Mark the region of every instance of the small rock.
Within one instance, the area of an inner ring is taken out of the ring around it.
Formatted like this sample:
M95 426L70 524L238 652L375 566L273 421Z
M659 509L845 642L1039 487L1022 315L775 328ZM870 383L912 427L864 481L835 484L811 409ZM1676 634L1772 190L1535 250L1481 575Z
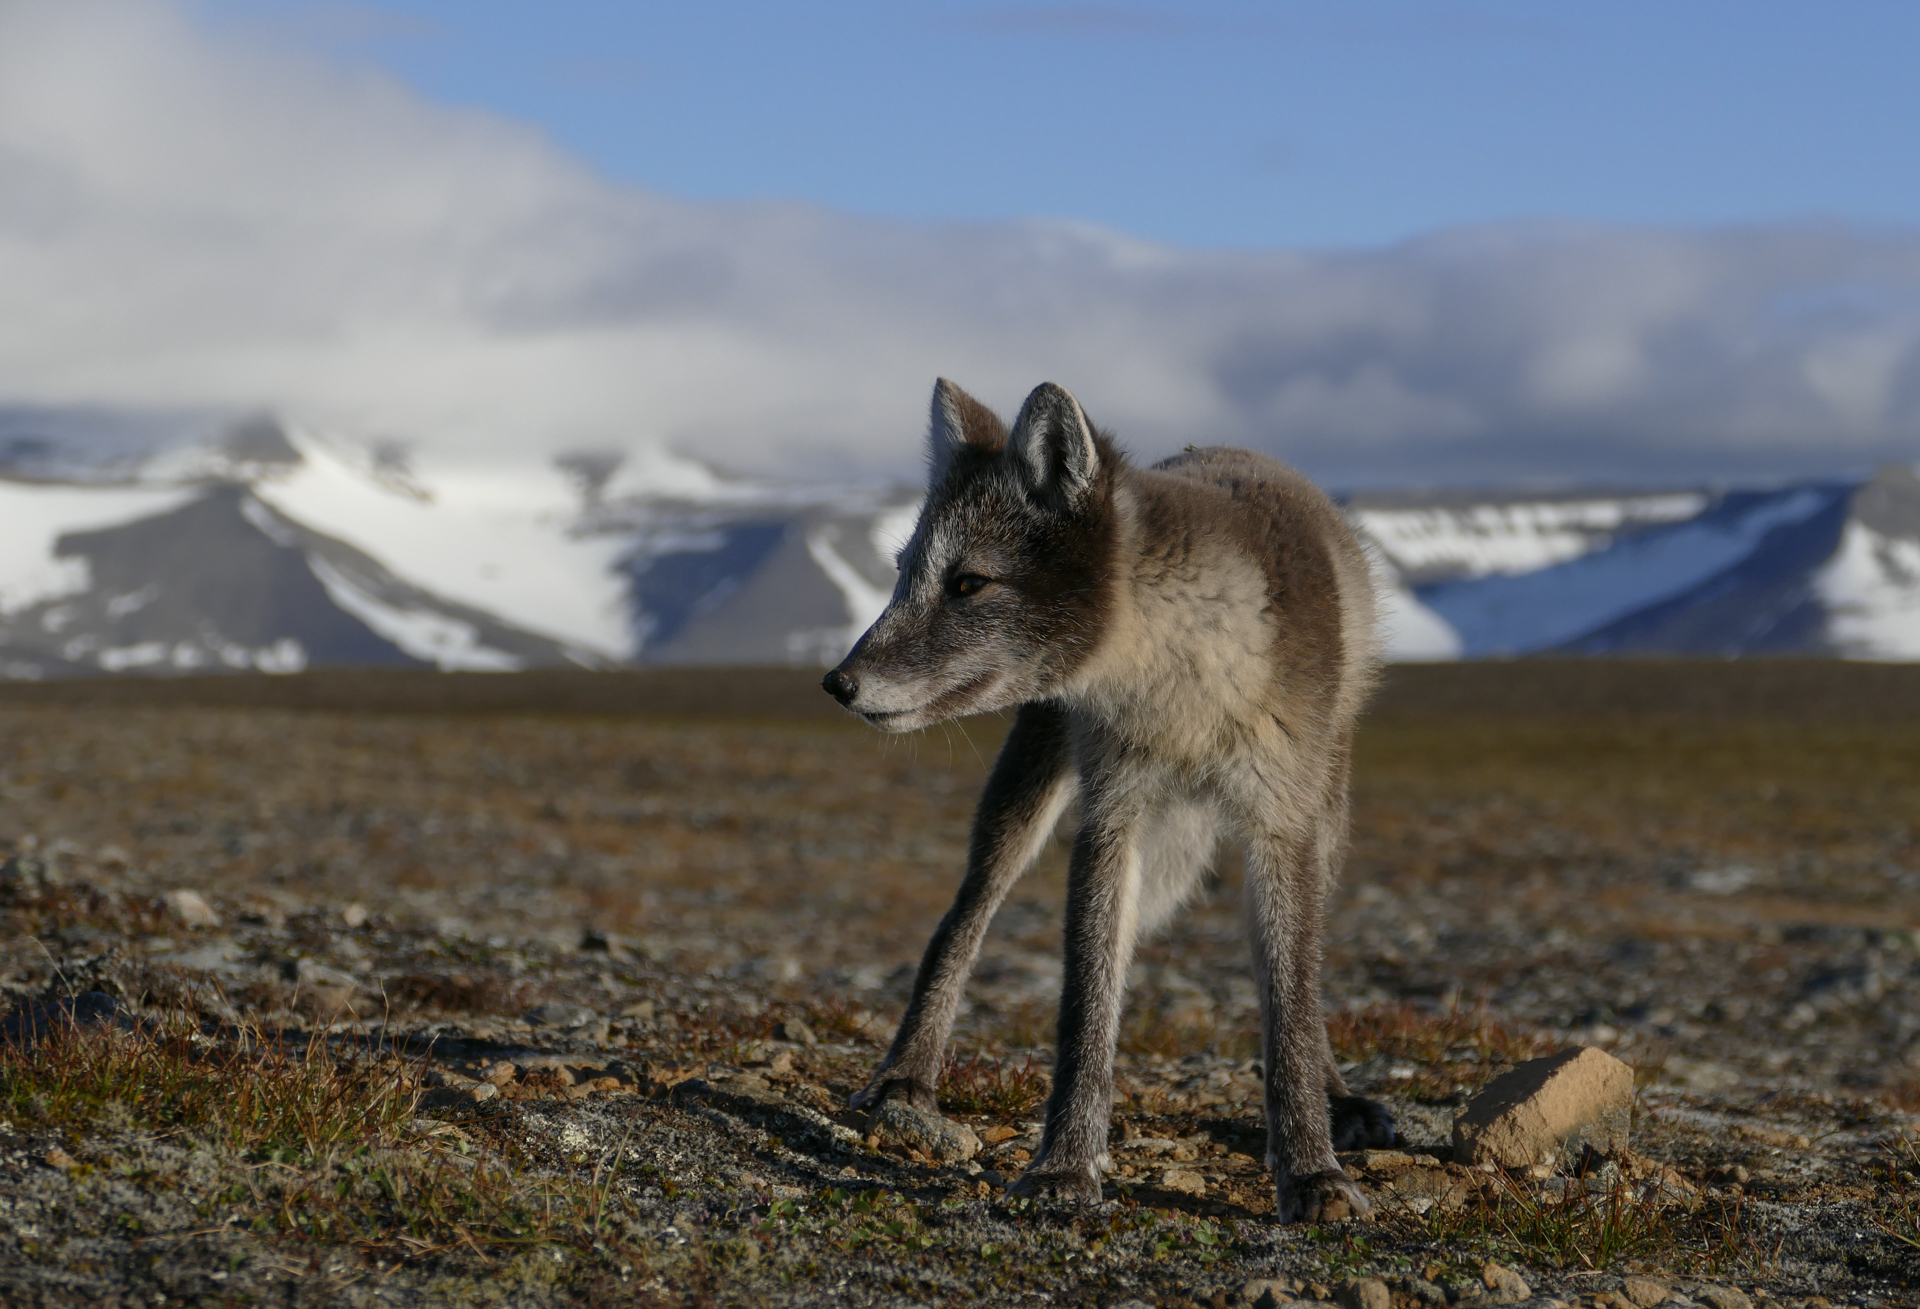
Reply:
M1529 1284L1517 1273L1499 1264L1490 1262L1482 1268L1481 1280L1486 1289L1483 1303L1499 1305L1516 1305L1529 1299L1532 1293Z
M981 1148L980 1139L970 1127L949 1120L937 1114L916 1109L900 1099L886 1101L873 1112L868 1130L881 1144L920 1150L931 1159L945 1163L963 1162L973 1157Z
M492 1063L481 1072L481 1080L497 1087L513 1081L518 1071L517 1067L513 1063L502 1060Z
M1173 1168L1163 1172L1159 1179L1159 1185L1165 1189L1184 1194L1199 1196L1205 1194L1207 1187L1205 1180L1199 1174L1187 1169Z
M524 1018L531 1025L541 1028L566 1030L584 1027L599 1020L599 1014L586 1006L561 1002L549 1002L535 1007L525 1013Z
M1618 1293L1640 1309L1651 1309L1672 1297L1672 1291L1662 1283L1645 1277L1629 1277L1623 1281Z
M649 999L636 1001L624 1006L620 1012L620 1017L642 1021L650 1021L655 1017L656 1009L655 1002Z
M1550 1057L1528 1061L1497 1078L1471 1100L1453 1124L1454 1159L1468 1165L1494 1164L1516 1170L1559 1160L1572 1169L1588 1152L1613 1159L1627 1150L1634 1084L1632 1068L1595 1047L1575 1047Z
M498 1088L488 1083L480 1083L469 1086L450 1086L428 1091L421 1095L417 1103L419 1110L430 1111L462 1107L492 1099L500 1094Z
M986 1144L996 1144L1019 1137L1020 1133L1017 1129L1004 1125L997 1125L988 1127L979 1133Z
M1749 1169L1739 1165L1731 1165L1713 1169L1708 1175L1708 1182L1721 1186L1736 1185L1745 1186L1753 1179Z
M100 847L94 855L95 862L104 870L111 872L123 872L131 866L131 857L125 849L115 844L107 844Z
M1337 1303L1345 1309L1391 1309L1392 1299L1391 1292L1383 1280L1376 1278L1360 1278L1350 1280L1342 1285L1336 1293Z
M43 1158L47 1166L63 1171L69 1170L77 1166L79 1161L57 1145L48 1149Z
M1292 1280L1274 1279L1255 1279L1243 1283L1239 1289L1239 1302L1249 1309L1278 1309L1282 1305L1292 1303L1298 1284Z
M1714 1285L1698 1286L1692 1293L1693 1299L1714 1309L1752 1309L1752 1302L1749 1296L1737 1287Z
M0 1040L17 1045L40 1040L70 1026L81 1028L112 1024L129 1031L134 1025L131 1015L112 995L99 991L89 991L75 997L30 1005L0 1022Z
M175 889L165 893L163 901L167 910L176 920L189 929L218 927L221 923L220 916L199 893L189 889Z
M346 906L342 913L342 921L347 928L356 930L365 925L369 917L369 912L365 905L358 902L353 902Z
M1404 1169L1413 1166L1414 1161L1411 1155L1398 1151L1365 1151L1360 1153L1359 1164L1368 1171Z
M1140 1299L1134 1298L1112 1304L1108 1309L1153 1309L1153 1307Z
M1443 1306L1448 1303L1446 1291L1436 1283L1422 1278L1408 1278L1401 1285L1408 1300L1414 1305L1434 1307Z
M817 1035L800 1019L785 1019L774 1026L775 1039L809 1047L819 1044Z

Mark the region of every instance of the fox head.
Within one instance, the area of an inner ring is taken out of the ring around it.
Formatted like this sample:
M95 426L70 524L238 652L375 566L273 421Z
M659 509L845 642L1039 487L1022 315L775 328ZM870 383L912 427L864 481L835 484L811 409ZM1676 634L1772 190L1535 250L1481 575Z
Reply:
M1113 524L1112 485L1121 457L1106 437L1096 433L1073 395L1055 384L1042 384L1027 397L1010 433L992 411L943 378L934 387L928 442L929 491L915 531L900 554L897 585L887 608L822 684L841 704L883 730L902 733L961 716L1046 698L1085 660L1100 635L1110 589Z

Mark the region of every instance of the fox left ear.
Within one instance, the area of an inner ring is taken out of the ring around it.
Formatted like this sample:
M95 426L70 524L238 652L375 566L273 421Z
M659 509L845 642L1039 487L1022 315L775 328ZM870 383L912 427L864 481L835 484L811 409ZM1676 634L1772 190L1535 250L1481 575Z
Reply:
M1059 496L1071 505L1091 487L1099 471L1099 457L1091 427L1076 399L1065 389L1053 383L1043 383L1027 396L1008 440L1007 450L1036 492Z

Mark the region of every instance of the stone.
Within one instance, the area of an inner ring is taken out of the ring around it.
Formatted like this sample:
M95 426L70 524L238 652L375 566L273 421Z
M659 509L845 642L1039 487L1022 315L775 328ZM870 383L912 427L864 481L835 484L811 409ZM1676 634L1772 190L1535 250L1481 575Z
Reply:
M1696 1288L1692 1293L1692 1299L1713 1309L1752 1309L1752 1302L1749 1296L1737 1287L1716 1285L1705 1285Z
M365 906L357 901L346 906L342 913L342 920L345 926L352 930L356 930L365 925L369 917L369 912Z
M1293 1302L1298 1283L1288 1279L1255 1279L1243 1283L1239 1289L1239 1302L1248 1309L1274 1309Z
M1651 1309L1672 1297L1672 1291L1663 1283L1645 1277L1629 1277L1623 1281L1618 1293L1640 1309Z
M428 1091L420 1096L416 1106L423 1111L443 1110L468 1106L495 1098L499 1093L498 1088L488 1083L479 1083L466 1086L448 1086Z
M513 1081L519 1071L515 1064L502 1060L488 1065L481 1073L480 1079L497 1087Z
M1206 1182L1199 1174L1187 1169L1171 1168L1166 1170L1160 1175L1159 1184L1162 1188L1179 1193L1196 1196L1204 1195L1207 1188Z
M52 1168L63 1171L69 1170L78 1166L78 1161L62 1148L55 1146L48 1149L43 1157L45 1164Z
M182 925L190 929L219 927L221 923L220 916L198 892L183 888L165 892L163 902L168 912Z
M534 1027L565 1030L583 1027L597 1020L599 1016L595 1011L585 1006L561 1002L550 1002L536 1006L524 1015L526 1021Z
M773 1030L774 1037L778 1040L809 1047L818 1045L819 1041L817 1035L800 1019L786 1019L776 1024Z
M1519 1274L1497 1263L1490 1262L1483 1266L1480 1279L1485 1288L1485 1294L1480 1303L1499 1305L1516 1305L1529 1299L1532 1294L1531 1287Z
M1336 1291L1336 1302L1345 1309L1391 1309L1392 1301L1391 1293L1385 1282L1378 1278L1357 1278L1346 1282Z
M623 1007L619 1015L624 1018L641 1021L650 1021L655 1017L656 1007L654 1000L647 999L632 1002Z
M132 1016L112 995L100 991L89 991L75 997L29 1005L0 1022L0 1041L15 1045L36 1042L68 1027L81 1028L111 1025L127 1030L134 1026Z
M1468 1165L1492 1164L1515 1171L1554 1162L1573 1172L1589 1154L1615 1159L1627 1150L1634 1086L1632 1068L1594 1047L1574 1047L1549 1057L1528 1061L1495 1079L1468 1103L1453 1125L1454 1159Z
M980 1151L981 1140L970 1127L947 1119L938 1114L917 1109L900 1099L891 1099L882 1103L871 1115L869 1131L882 1144L920 1151L934 1161L945 1163L965 1162Z

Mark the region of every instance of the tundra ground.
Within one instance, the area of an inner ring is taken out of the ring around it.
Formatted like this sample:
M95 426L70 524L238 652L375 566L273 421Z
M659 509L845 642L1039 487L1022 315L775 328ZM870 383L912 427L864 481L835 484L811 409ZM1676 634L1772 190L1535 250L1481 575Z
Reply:
M1920 669L1708 664L1517 665L1396 671L1358 747L1354 849L1331 921L1326 1003L1349 1078L1396 1107L1406 1148L1348 1161L1378 1202L1375 1221L1275 1229L1262 1171L1253 1003L1231 856L1193 910L1140 953L1125 1031L1109 1196L1094 1210L1037 1209L999 1197L1028 1151L1047 1076L1067 829L1015 893L991 934L941 1095L986 1144L974 1159L943 1163L841 1108L877 1057L963 860L968 816L1002 726L990 719L894 741L837 718L804 676L745 674L461 680L368 675L3 689L0 699L0 986L17 1021L0 1073L0 1297L11 1303L1186 1304L1384 1294L1403 1304L1513 1299L1497 1267L1568 1303L1637 1304L1656 1292L1704 1303L1916 1303L1920 1261ZM1476 1174L1446 1162L1451 1113L1503 1065L1574 1043L1600 1044L1637 1066L1642 1084L1632 1167L1600 1180ZM93 1026L65 1027L60 1001L88 993Z

